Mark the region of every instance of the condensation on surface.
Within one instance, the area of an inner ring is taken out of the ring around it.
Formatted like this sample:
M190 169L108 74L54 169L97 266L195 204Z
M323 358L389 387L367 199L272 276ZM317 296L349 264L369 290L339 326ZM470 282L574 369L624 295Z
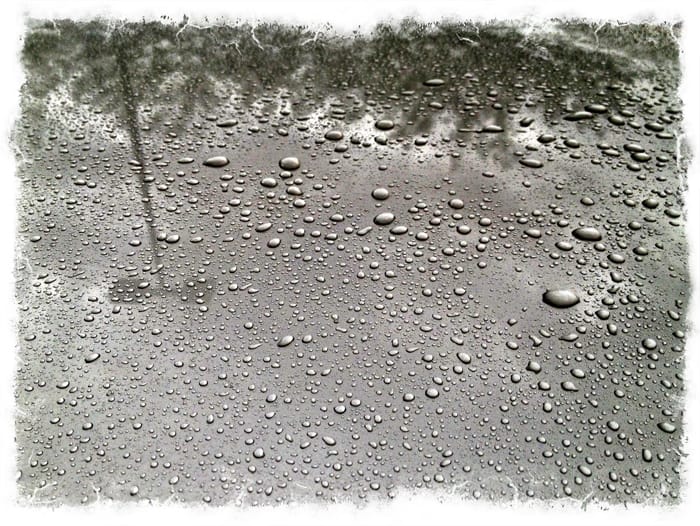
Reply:
M16 264L19 354L16 377L17 484L23 497L36 504L75 504L106 500L260 505L294 501L361 501L392 497L400 490L447 490L457 496L490 501L576 499L608 503L677 502L681 489L685 322L689 285L683 197L687 157L681 135L677 27L645 25L603 26L554 21L548 32L526 31L516 24L422 23L409 20L354 37L280 24L191 26L183 23L33 22L24 37L22 111L14 132L20 187Z

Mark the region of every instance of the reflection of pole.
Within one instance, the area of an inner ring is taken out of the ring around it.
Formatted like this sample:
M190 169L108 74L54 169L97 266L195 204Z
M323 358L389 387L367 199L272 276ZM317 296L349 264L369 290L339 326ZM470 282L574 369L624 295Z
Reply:
M135 157L140 166L138 173L138 181L147 224L152 255L152 270L156 270L160 265L160 257L158 253L155 226L153 222L151 195L149 191L149 184L145 180L144 170L145 166L145 160L138 121L136 97L134 93L129 74L127 60L125 54L125 44L123 35L119 35L116 47L116 58L122 98L126 116L126 124Z

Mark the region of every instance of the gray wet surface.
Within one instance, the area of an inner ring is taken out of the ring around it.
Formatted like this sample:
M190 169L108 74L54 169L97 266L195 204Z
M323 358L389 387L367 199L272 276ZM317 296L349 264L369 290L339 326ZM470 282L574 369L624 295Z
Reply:
M14 133L20 186L16 279L19 351L16 379L17 485L31 503L89 503L100 499L259 504L385 498L402 490L443 491L473 499L572 499L628 503L677 501L682 490L684 330L689 291L683 198L687 151L679 136L683 119L678 98L678 27L556 23L545 33L516 26L457 23L380 26L370 35L347 36L278 24L248 25L55 21L32 23L25 37L22 112Z

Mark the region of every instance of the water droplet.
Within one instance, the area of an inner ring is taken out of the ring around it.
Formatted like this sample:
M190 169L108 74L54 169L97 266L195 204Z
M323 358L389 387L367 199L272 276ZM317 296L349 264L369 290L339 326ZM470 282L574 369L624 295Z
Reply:
M210 167L222 167L228 165L229 161L227 157L223 156L215 156L209 158L205 160L203 164Z
M291 344L294 340L294 336L292 335L286 335L281 338L280 339L277 344L278 347L285 347Z
M580 227L573 230L572 235L576 238L583 241L598 241L602 239L600 231L593 227Z
M532 158L525 158L519 160L520 164L527 167L532 168L539 168L543 167L543 165L542 161Z
M383 212L374 217L374 223L378 225L383 226L391 224L395 219L394 213L389 212Z
M393 129L395 125L393 121L388 119L384 119L376 122L375 125L377 129L386 131L389 130Z
M526 368L527 370L535 373L539 373L542 369L540 364L534 360L530 360L527 365Z
M465 364L470 364L471 362L471 357L468 353L464 352L461 352L457 353L457 356L460 361Z
M676 430L676 426L669 422L662 422L658 424L658 428L665 432L670 434L675 432Z
M285 157L279 161L279 165L283 170L292 171L297 170L300 166L300 162L298 158L294 157Z
M343 133L339 130L330 130L326 132L324 136L327 140L336 141L342 140L344 136Z
M580 299L573 291L566 289L557 289L553 290L548 290L544 293L542 298L545 303L556 308L566 308L571 307L579 303Z
M382 187L378 188L377 188L372 191L372 196L374 199L382 201L382 200L386 200L389 196L390 194L388 189Z
M573 382L569 381L565 381L561 383L563 391L564 390L573 392L578 391L578 389Z
M100 358L100 353L94 352L92 353L91 353L85 357L85 361L86 363L90 363L94 362Z

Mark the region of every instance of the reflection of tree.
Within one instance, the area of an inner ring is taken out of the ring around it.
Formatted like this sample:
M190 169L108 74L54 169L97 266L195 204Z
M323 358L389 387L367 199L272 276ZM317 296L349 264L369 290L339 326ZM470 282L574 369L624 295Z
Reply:
M145 180L144 173L146 163L140 131L137 101L137 97L132 84L126 50L127 45L125 36L117 32L114 36L114 48L116 56L117 73L121 97L115 97L122 101L126 125L130 139L134 156L139 165L138 178L140 192L144 209L145 219L148 223L149 243L156 266L160 264L160 257L156 248L156 238L155 225L153 221L153 211L151 199L150 184Z
M369 98L378 102L373 114L414 122L412 131L431 131L437 112L428 105L437 99L461 118L456 127L479 128L484 120L491 120L505 128L508 105L522 106L516 96L565 84L567 91L552 91L549 97L538 97L544 110L561 110L563 102L575 96L582 100L592 100L601 87L613 81L624 82L636 74L630 56L657 60L663 56L676 68L678 51L671 31L643 24L623 27L595 27L581 23L561 25L565 30L527 36L513 25L457 23L423 24L408 19L395 26L379 24L371 34L342 37L305 28L272 23L257 25L195 25L186 20L178 24L155 22L130 23L62 21L39 23L27 33L22 59L28 72L23 109L27 116L42 116L48 93L60 87L67 89L74 99L113 113L129 134L133 156L141 166L140 187L145 214L153 228L150 191L142 173L147 165L140 135L143 106L156 107L150 118L155 121L165 113L179 113L170 130L180 132L197 110L210 111L217 101L214 95L217 86L235 86L255 100L282 87L298 99L297 114L309 112L330 96L341 96L344 89L364 92L363 104L345 114L346 123L364 117ZM422 82L435 76L450 80L444 87L424 88ZM502 109L495 110L487 93L496 88ZM177 90L167 88L174 77L181 81ZM581 42L598 46L581 53ZM155 248L155 235L151 230L151 246ZM606 52L613 47L623 53ZM627 95L611 93L611 98ZM498 139L486 146L499 145ZM467 102L475 98L476 106ZM538 51L544 45L546 54Z
M231 82L252 93L284 87L292 93L311 81L315 95L325 96L336 91L341 84L370 91L376 99L380 94L395 95L405 90L416 90L427 77L456 75L458 83L464 73L471 72L482 81L482 88L499 82L509 88L524 74L537 82L557 82L563 79L573 88L586 91L590 90L584 70L600 80L611 78L623 80L634 73L629 61L604 51L615 45L615 49L634 48L635 56L677 58L677 49L670 32L642 24L612 29L607 26L598 28L584 24L566 24L566 33L538 33L537 37L525 36L514 26L462 23L424 24L406 20L396 26L380 25L370 34L340 37L299 27L268 23L256 26L215 24L194 26L186 20L179 24L154 22L110 24L101 21L83 22L62 21L44 23L28 32L23 53L24 63L31 74L25 90L39 99L57 85L69 85L76 100L88 95L91 101L109 111L122 107L114 88L120 82L114 75L118 51L126 64L138 104L155 104L160 87L175 74L184 77L186 88L170 94L172 104L181 107L185 116L211 97L217 81ZM583 53L572 42L571 34L598 43L600 50ZM546 45L549 57L538 57L532 47ZM300 79L295 74L300 71L306 72ZM656 45L649 47L644 45L648 40Z

